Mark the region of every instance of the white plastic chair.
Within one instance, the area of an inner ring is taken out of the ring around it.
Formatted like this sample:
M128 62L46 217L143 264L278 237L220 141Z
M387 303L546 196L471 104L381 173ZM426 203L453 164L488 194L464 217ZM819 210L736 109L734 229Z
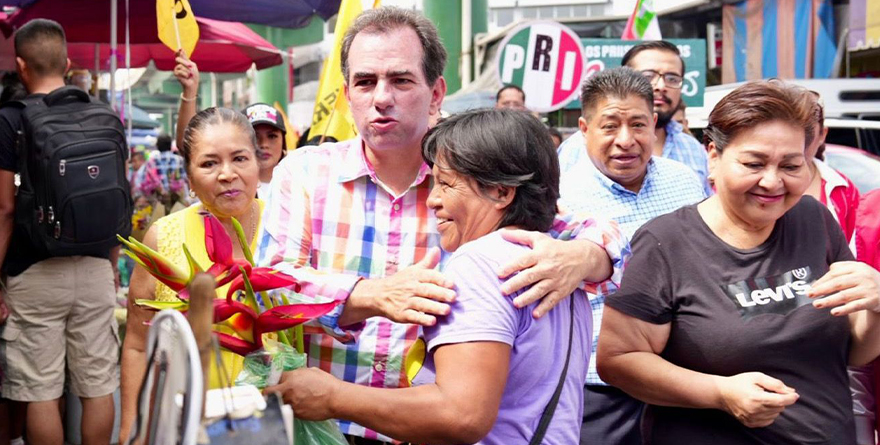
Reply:
M196 445L199 431L204 393L204 380L197 345L188 321L179 311L167 309L160 312L153 318L147 341L147 372L139 394L137 418L128 445L138 442L148 445ZM175 397L182 393L184 401L181 410L175 402Z

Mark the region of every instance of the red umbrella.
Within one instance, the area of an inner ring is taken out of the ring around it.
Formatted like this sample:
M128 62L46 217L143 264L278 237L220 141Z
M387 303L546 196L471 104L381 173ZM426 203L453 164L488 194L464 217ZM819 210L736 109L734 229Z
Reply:
M64 27L68 42L69 57L76 64L90 69L95 67L96 48L100 68L107 68L110 55L110 0L41 0L12 14L5 22L4 32L17 28L34 18L47 18L57 21ZM207 72L244 72L254 63L261 69L283 63L281 53L277 48L241 23L218 21L197 17L200 29L200 39L191 57L199 66L200 70ZM174 52L162 44L158 38L156 21L155 2L142 0L130 0L130 23L131 67L143 67L152 59L160 70L172 70L174 66ZM125 4L119 1L118 15L119 67L124 66L124 56Z
M191 58L199 67L200 71L209 72L243 72L250 68L252 63L256 64L257 70L281 64L282 58L280 51L260 36L241 23L226 22L197 18L200 30L200 38ZM175 63L175 53L156 39L156 43L131 43L131 67L145 67L151 59L159 70L173 70ZM96 65L96 47L99 67L108 70L111 50L109 44L76 43L68 43L68 55L74 65L92 70ZM125 46L119 45L119 67L124 66L125 54Z

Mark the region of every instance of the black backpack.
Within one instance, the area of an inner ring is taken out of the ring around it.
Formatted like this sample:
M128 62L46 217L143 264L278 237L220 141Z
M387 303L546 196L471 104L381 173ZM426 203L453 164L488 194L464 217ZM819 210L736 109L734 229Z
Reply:
M131 229L132 206L130 186L126 174L127 144L123 124L110 107L96 100L77 87L67 86L55 90L44 97L23 99L16 105L22 108L22 128L19 132L17 149L20 184L16 196L15 222L25 230L35 247L53 256L88 255L103 256L118 243L116 235L129 236Z

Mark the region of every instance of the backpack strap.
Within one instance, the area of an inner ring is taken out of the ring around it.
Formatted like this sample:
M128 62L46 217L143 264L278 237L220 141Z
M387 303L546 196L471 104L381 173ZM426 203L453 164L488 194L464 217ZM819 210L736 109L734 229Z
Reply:
M42 102L43 97L28 97L18 100L9 101L1 105L0 108L16 108L23 115L26 108ZM15 151L19 166L19 174L22 174L24 163L22 163L25 140L24 129L20 128L17 130Z
M554 393L543 412L534 435L528 445L540 445L542 442L557 407L566 378L568 371L569 362L571 357L571 351L573 339L573 335L574 319L575 315L574 310L574 303L575 295L570 295L570 323L568 349L563 369L558 383Z
M11 108L24 109L26 105L25 104L22 100L13 100L0 104L0 109L7 108Z
M63 103L76 102L90 103L92 99L85 91L78 87L69 85L54 90L42 98L42 101L48 106L55 106Z

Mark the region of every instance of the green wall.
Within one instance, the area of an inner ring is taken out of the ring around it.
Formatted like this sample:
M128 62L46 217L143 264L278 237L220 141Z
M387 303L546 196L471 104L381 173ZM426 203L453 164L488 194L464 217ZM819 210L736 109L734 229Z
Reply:
M424 4L424 13L437 27L441 39L447 51L448 61L444 74L447 84L448 94L453 94L461 88L460 66L463 43L461 37L462 29L461 16L462 0L426 0ZM471 39L475 34L487 32L488 26L488 7L487 0L471 0ZM473 40L471 46L472 50L471 59L473 63ZM469 68L473 76L473 64Z
M285 52L284 63L280 65L258 71L256 77L257 101L272 104L277 101L286 109L288 94L290 87L289 76L290 62L286 56L287 47L306 45L320 42L323 38L324 21L316 16L314 16L307 27L296 29L288 29L257 25L247 25L252 29L278 48Z

